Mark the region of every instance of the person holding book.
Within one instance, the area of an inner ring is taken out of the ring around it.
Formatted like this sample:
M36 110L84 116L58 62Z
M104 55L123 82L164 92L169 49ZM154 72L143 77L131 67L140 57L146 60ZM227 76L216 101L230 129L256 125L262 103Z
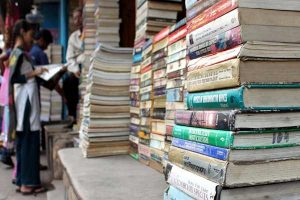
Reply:
M83 40L84 36L83 32L82 13L82 8L78 8L73 11L73 22L77 29L76 31L71 34L69 38L67 51L66 55L66 59L68 64L68 70L69 72L65 78L63 84L63 88L67 101L67 105L69 116L72 116L76 121L77 109L77 105L79 101L79 85L80 69L80 65L84 60L84 44Z
M16 185L18 186L17 191L19 191L26 195L45 192L46 190L41 184L39 168L40 160L39 150L40 134L40 106L38 92L38 85L36 79L37 76L47 71L45 68L34 68L29 55L28 54L33 42L33 30L30 25L24 20L19 20L15 25L13 31L13 48L9 60L9 67L10 71L9 78L9 99L12 103L10 111L11 121L14 125L15 131L8 137L13 138L16 133L17 170Z

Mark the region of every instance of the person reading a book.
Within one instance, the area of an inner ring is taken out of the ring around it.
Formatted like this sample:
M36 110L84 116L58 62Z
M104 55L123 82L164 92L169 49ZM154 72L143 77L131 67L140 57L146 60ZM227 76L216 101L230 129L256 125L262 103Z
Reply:
M73 12L73 22L77 29L77 30L70 35L68 42L68 46L66 55L66 59L68 64L68 70L69 72L65 78L63 84L63 88L67 101L68 114L76 120L77 110L77 105L79 101L79 84L80 70L80 66L83 62L85 58L84 57L84 44L83 40L84 36L83 31L82 8L76 8Z
M34 37L35 41L35 42L30 51L30 55L32 59L32 61L35 67L46 65L49 65L49 60L47 54L44 52L53 41L53 37L50 31L46 29L42 29L36 33ZM58 92L65 102L67 101L64 95L63 89L61 88L59 84L57 84L54 86L56 91ZM61 76L65 73L66 69L67 68L63 67L60 72L61 74ZM38 83L43 86L44 85L45 85L43 81L39 81Z
M16 147L17 169L16 184L18 187L16 191L22 192L25 195L45 192L46 190L41 184L39 167L40 161L39 146L40 148L40 105L38 91L38 85L36 79L37 76L48 71L44 68L34 68L28 53L33 43L33 30L29 23L24 20L18 20L13 29L13 48L9 60L9 67L10 71L9 78L9 86L8 91L9 95L9 99L12 103L10 110L10 119L15 129L9 136L12 140L16 136Z

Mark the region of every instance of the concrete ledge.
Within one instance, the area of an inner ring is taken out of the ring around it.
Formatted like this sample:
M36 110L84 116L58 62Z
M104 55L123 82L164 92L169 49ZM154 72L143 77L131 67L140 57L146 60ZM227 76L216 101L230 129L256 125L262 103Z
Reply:
M163 194L164 190L167 186L164 179L163 175L148 167L143 165L126 155L87 159L82 157L81 149L77 148L73 148L69 149L64 149L59 151L60 158L64 167L65 172L68 176L72 188L78 196L77 199L90 200L98 199L113 200L157 200L163 199Z

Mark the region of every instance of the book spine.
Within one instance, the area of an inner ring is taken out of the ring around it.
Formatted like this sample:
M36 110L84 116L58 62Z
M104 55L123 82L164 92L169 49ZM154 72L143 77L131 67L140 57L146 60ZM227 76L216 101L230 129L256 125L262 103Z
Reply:
M140 65L136 65L138 66L132 66L131 71L131 73L139 73L140 71Z
M130 106L137 107L139 107L139 103L141 102L137 101L131 101L130 104Z
M155 71L153 74L153 79L156 80L154 79L159 79L165 77L166 75L166 69L162 69Z
M174 126L168 125L166 125L166 135L172 136Z
M152 91L152 85L145 87L140 89L140 94L142 94L147 93Z
M139 92L140 87L137 85L131 85L129 89L130 92Z
M232 132L228 131L209 129L198 128L175 125L173 131L173 137L175 137L181 139L193 141L202 143L224 148L229 148L232 146L233 140L233 136Z
M151 57L148 57L148 58L144 60L141 64L141 69L142 69L141 73L143 73L143 70L148 67L149 67L150 64L151 66Z
M186 59L185 58L178 61L172 62L174 63L167 64L167 68L166 73L169 73L167 74L183 69L187 68L186 67Z
M133 57L133 63L138 63L142 61L142 55L140 52L139 54L135 54Z
M166 60L167 59L163 58L159 60L158 60L154 62L153 62L152 66L152 70L156 70L166 67Z
M184 26L182 27L178 30L173 33L169 36L169 43L168 45L172 44L183 38L185 38L187 33L187 28L188 27Z
M214 0L215 2L215 4L208 8L203 12L188 22L188 28L189 32L191 32L215 20L229 12L233 10L238 7L237 0ZM206 2L209 3L211 2Z
M142 79L139 81L143 82L152 78L152 71L151 70L142 74L140 79Z
M153 42L154 43L156 43L160 41L166 37L168 36L170 29L170 27L166 27L163 29L154 37Z
M158 90L159 89L154 90L154 96L162 96L166 94L165 88L160 89Z
M189 59L193 59L210 54L214 54L228 49L233 48L241 44L242 44L243 41L241 33L241 27L237 27L235 28L215 36L214 38L208 41L190 48L189 49Z
M186 55L187 51L185 50L178 52L168 57L167 60L166 64L168 64L182 59L186 57Z
M138 137L137 137L130 135L129 136L129 140L134 143L137 144L139 143Z
M219 1L221 0L205 0L207 1L200 2L195 6L187 10L186 15L187 21L189 21L205 10L211 6L215 4Z
M148 93L142 94L140 99L142 100L140 101L146 101L151 100L151 94L149 91Z
M205 110L214 109L245 109L243 99L243 94L244 86L239 88L213 91L207 92L193 93L189 93L187 96L187 105L188 109L193 110Z
M166 85L166 89L170 89L180 87L184 87L184 84L185 82L183 78L174 78L176 79L171 79L167 81Z
M161 50L153 54L152 55L152 62L156 62L156 61L161 59L162 58L166 57L167 55L166 49L161 49Z
M141 144L138 145L138 150L139 154L145 155L146 157L150 158L150 148L148 146Z
M185 38L183 39L178 41L168 46L168 56L172 55L180 51L185 50L187 46L186 44L186 40Z
M211 90L223 88L235 87L240 85L239 67L240 61L239 59L233 59L215 65L196 70L189 72L187 76L187 90L190 92L200 91L207 90Z
M159 79L155 80L153 84L154 88L158 88L166 86L167 82L168 81L164 78Z
M198 1L203 2L206 0L185 0L185 6L187 10L193 7L194 5L195 7L195 5Z
M166 110L165 117L166 120L175 120L175 115L176 111L174 110Z
M204 155L214 158L222 160L227 160L229 155L229 149L222 148L209 145L195 142L186 140L184 140L177 138L173 138L172 143L173 146L190 151Z
M162 40L157 43L156 42L153 46L152 53L154 53L162 49L167 47L168 43L168 37L166 37L166 38Z
M171 168L167 180L167 182L185 193L195 199L202 200L215 199L215 197L217 193L216 189L217 189L218 184L208 180L200 176L196 176L192 173L180 168L175 165L171 165L173 166L167 168Z
M229 131L234 129L235 117L235 111L195 111L178 110L176 113L175 119L175 123L179 125L189 126L203 128L208 128L220 130L225 130Z
M191 151L186 150L171 146L169 152L169 161L180 167L196 174L216 183L223 184L225 180L225 178L227 162L206 156L201 154L195 153Z
M211 22L207 24L202 27L191 32L189 30L189 34L187 36L187 45L191 47L205 42L205 41L210 40L215 36L219 34L223 33L240 25L239 18L239 14L238 9L236 9Z
M190 60L188 64L188 71L192 71L198 69L208 66L216 64L230 59L237 58L239 55L241 51L242 47L242 45L240 45L238 46L233 48L213 55L210 55L198 58L194 60Z
M149 54L150 52L151 54L152 49L152 45L151 45L145 49L142 53L142 58L144 58L148 56Z
M172 26L171 26L170 30L170 34L171 34L179 29L183 26L185 26L187 21L186 18L184 18L178 22Z
M156 161L160 163L162 163L164 154L164 152L160 150L153 148L150 147L150 155L151 159Z
M130 82L131 85L139 85L140 79L131 79Z
M184 110L185 108L185 106L183 102L166 102L166 110Z
M167 74L167 78L169 79L180 78L183 76L185 76L187 69L181 69L176 71L175 71Z
M183 88L172 88L174 89L170 89L166 90L166 101L171 102L182 102L183 100Z
M152 79L149 79L140 83L140 88L142 88L148 86L152 84Z

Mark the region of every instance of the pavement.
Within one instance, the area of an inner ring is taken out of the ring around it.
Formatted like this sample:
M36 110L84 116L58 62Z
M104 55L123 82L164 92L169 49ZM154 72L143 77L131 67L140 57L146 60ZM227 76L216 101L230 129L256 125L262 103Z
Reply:
M46 193L40 194L36 196L31 195L29 196L23 196L22 194L18 193L15 192L16 186L12 184L12 174L13 170L12 169L8 169L5 165L0 162L0 200L44 200L48 199ZM53 187L50 183L51 181L50 176L50 172L48 171L42 171L41 174L42 183L49 189L53 189ZM42 154L41 159L42 164L46 164L46 160L44 154L43 156Z

